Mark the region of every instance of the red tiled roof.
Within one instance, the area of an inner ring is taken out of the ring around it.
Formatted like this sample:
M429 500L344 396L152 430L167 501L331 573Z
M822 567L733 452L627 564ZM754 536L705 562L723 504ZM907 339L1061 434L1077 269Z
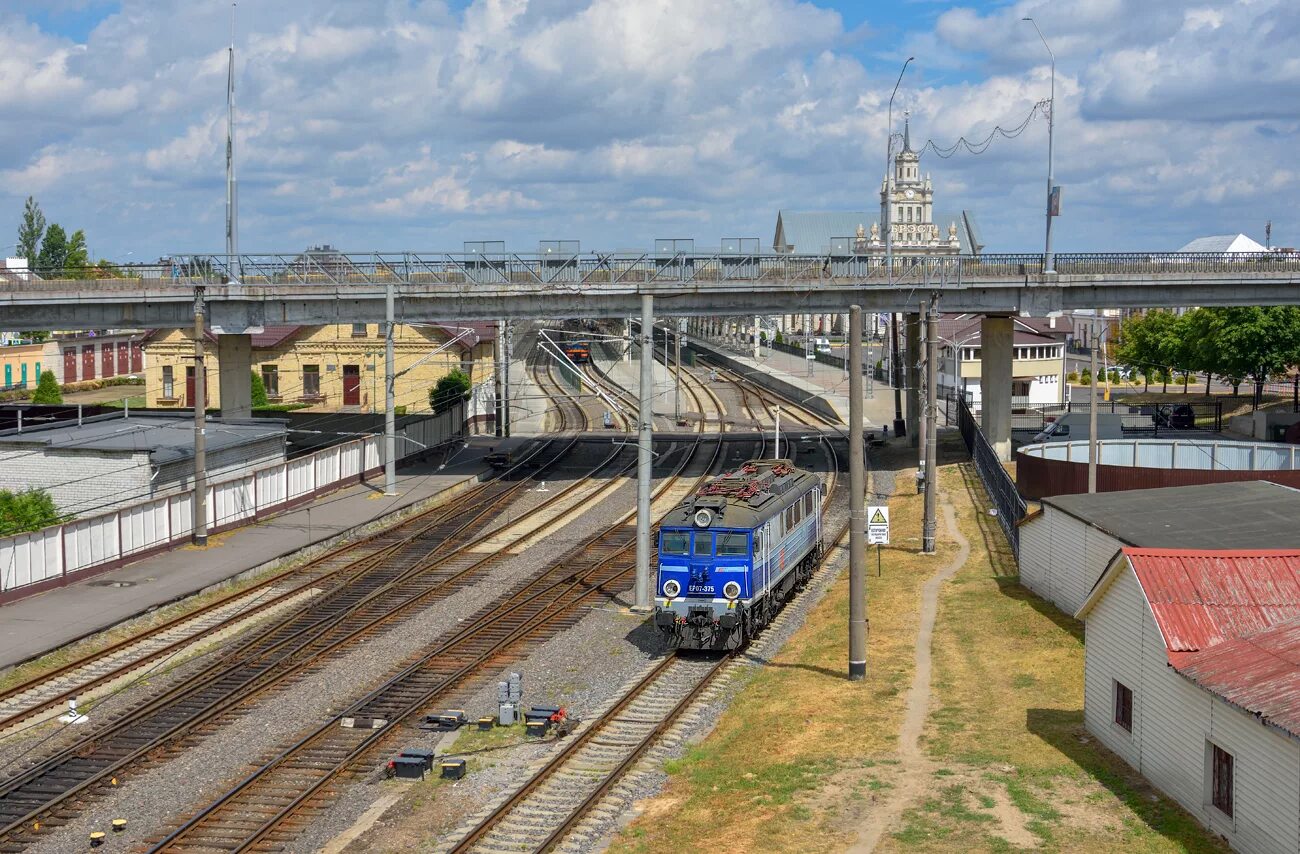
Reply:
M1300 738L1300 618L1291 618L1255 633L1228 640L1187 656L1179 672L1199 685L1237 706L1257 716L1264 721Z
M1197 651L1240 638L1300 616L1300 550L1206 550L1129 548L1122 550L1139 581L1164 640L1170 663L1179 668Z
M262 332L251 334L251 347L255 349L273 347L282 343L297 333L300 329L305 328L301 325L269 325L264 327ZM217 337L207 328L204 336L215 342Z

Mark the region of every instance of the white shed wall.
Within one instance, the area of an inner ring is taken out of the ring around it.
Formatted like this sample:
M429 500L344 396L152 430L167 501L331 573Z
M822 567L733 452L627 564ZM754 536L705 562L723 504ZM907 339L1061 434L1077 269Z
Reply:
M0 488L16 492L33 488L48 490L60 513L80 515L96 514L142 500L149 495L151 470L146 452L104 452L89 450L50 450L43 444L28 447L18 446L0 451Z
M1020 578L1023 585L1070 615L1077 612L1122 545L1119 540L1051 506L1044 506L1042 514L1023 524L1020 530Z
M1085 656L1085 723L1087 730L1213 831L1225 837L1236 851L1264 854L1300 851L1300 742L1267 726L1191 682L1168 665L1163 641L1131 569L1118 578L1088 616ZM1234 756L1234 816L1230 818L1209 804L1208 746L1211 741ZM1133 689L1133 733L1131 737L1112 721L1113 679Z

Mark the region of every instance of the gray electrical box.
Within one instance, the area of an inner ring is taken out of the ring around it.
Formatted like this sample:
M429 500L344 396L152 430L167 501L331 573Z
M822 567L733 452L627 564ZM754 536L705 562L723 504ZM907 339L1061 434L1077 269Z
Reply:
M519 718L519 708L517 704L506 702L499 703L498 725L503 726L510 726L515 724Z

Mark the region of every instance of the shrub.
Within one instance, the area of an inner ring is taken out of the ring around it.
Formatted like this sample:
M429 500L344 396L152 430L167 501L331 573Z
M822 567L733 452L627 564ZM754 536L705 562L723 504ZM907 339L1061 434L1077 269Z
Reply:
M434 388L430 389L429 394L430 406L435 413L441 413L453 407L456 403L468 399L472 387L470 377L461 370L457 368L440 378Z
M1116 370L1112 369L1109 373L1108 377L1111 384L1119 384L1121 380L1120 379L1120 373Z
M63 403L62 391L52 371L43 371L40 376L36 390L31 399L33 404L59 404Z
M258 371L251 371L251 403L253 408L259 408L269 406L269 401L264 382Z
M1068 373L1066 378L1068 383L1078 383L1080 379L1078 372L1072 371Z
M5 490L0 490L0 537L20 533L34 531L59 523L63 519L58 512L50 495L43 490L33 489L15 493Z

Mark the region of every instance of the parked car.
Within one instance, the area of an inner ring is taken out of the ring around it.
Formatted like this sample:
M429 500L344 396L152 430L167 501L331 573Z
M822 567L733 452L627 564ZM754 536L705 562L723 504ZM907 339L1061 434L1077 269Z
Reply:
M1152 416L1152 420L1156 425L1176 429L1193 429L1196 425L1195 413L1192 407L1186 404L1180 404L1173 406L1160 406Z
M1047 424L1043 430L1033 437L1033 442L1073 441L1090 439L1090 424L1088 412L1065 413L1051 423ZM1123 439L1122 418L1119 414L1097 413L1098 439Z
M823 337L814 338L814 349L817 354L831 354L833 351L830 343L828 339Z

